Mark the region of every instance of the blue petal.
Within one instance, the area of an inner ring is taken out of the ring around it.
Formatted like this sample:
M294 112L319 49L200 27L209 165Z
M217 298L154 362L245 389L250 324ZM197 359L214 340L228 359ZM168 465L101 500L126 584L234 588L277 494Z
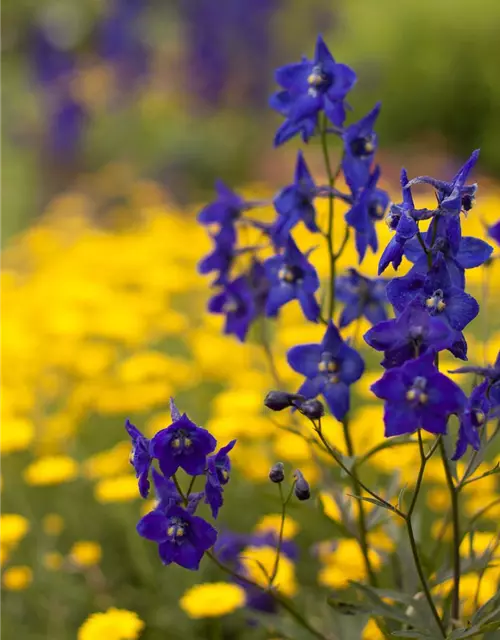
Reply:
M168 521L165 515L159 511L152 511L144 516L137 524L137 530L140 536L156 542L162 542L167 540L167 529Z
M466 269L478 267L488 260L491 255L493 248L489 244L478 238L472 237L464 237L461 242L459 250L456 256L456 260L460 266Z
M303 312L306 318L307 319L312 322L317 322L320 312L320 307L314 295L310 293L305 292L301 287L298 292L298 299Z
M287 303L295 298L295 286L285 283L280 283L280 284L271 288L268 295L265 312L267 316L276 316L280 308Z
M415 432L419 426L418 419L414 411L410 410L406 403L394 406L386 403L384 411L385 437L399 436L405 434L410 434Z
M462 331L479 313L479 305L475 299L470 295L461 290L454 286L446 300L446 315L451 326L458 331Z
M365 368L365 364L360 354L356 350L344 344L337 357L341 360L339 374L341 380L349 385L357 381L362 375Z
M337 383L328 383L323 390L323 395L331 412L336 419L340 421L343 419L348 412L350 407L350 398L349 387L341 381Z
M322 349L321 345L315 344L308 344L292 347L287 354L287 359L291 368L309 378L314 378L318 372L318 367L321 357Z

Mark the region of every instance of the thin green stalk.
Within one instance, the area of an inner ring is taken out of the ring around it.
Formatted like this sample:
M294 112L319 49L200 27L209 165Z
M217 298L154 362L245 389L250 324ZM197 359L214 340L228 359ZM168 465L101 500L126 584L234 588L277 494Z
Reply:
M187 500L192 492L197 476L192 476L186 493L186 498Z
M290 613L291 616L305 629L309 631L312 635L320 640L329 640L326 636L312 626L310 622L300 613L288 599L280 594L277 590L264 587L220 562L218 558L210 551L206 551L206 555L223 571L243 583L256 588L265 593L267 593L281 606Z
M451 611L452 619L459 620L460 614L460 542L459 503L459 492L454 482L449 466L444 443L441 439L440 446L440 450L446 477L446 481L450 492L452 512L453 542L452 554L453 574L453 584L452 607Z
M295 484L294 481L286 499L284 498L282 484L278 482L278 487L282 506L280 528L277 546L276 549L276 555L273 569L269 581L269 587L271 587L278 573L281 551L283 541L284 529L286 517L286 508L292 495Z
M415 537L411 518L417 502L424 474L426 464L435 450L437 441L442 439L438 438L428 454L426 455L424 449L421 434L419 429L418 433L421 462L419 471L412 500L405 518L408 535L414 561L423 591L437 625L444 639L446 636L446 632L433 600L421 562Z
M332 191L334 187L335 177L332 171L328 150L327 135L327 120L325 115L321 129L321 143L326 170L328 179L328 183L331 191L328 196L328 226L326 236L330 266L330 294L328 318L332 319L334 314L335 304L336 258L333 245L334 223L334 196Z
M177 477L175 473L172 477L173 481L180 496L185 506L187 503L187 499L180 485Z
M359 532L359 543L362 552L367 573L369 577L369 581L372 586L378 586L378 581L372 566L369 555L368 536L366 521L366 515L363 501L358 500L359 512L358 518ZM350 435L348 422L346 418L342 423L345 443L349 457L353 460L355 455L353 443ZM361 487L354 467L353 465L351 477L353 489L356 495L361 495Z
M432 269L432 255L425 244L425 243L419 230L416 235L417 238L427 258L428 269Z

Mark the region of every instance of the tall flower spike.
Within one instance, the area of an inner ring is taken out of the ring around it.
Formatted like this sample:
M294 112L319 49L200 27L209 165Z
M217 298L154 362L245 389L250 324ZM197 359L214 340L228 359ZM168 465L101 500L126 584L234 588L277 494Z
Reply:
M219 510L223 503L223 486L228 483L231 466L230 460L228 454L236 444L236 440L231 440L226 446L221 448L216 454L208 458L207 466L205 490L205 502L210 506L214 519L217 518Z
M454 454L451 460L458 460L464 455L469 445L478 452L481 443L478 430L486 424L492 405L491 401L487 398L488 382L489 381L485 380L474 388L461 415L458 437Z
M216 186L217 199L203 208L198 215L198 221L204 225L218 224L221 234L228 235L230 241L234 232L234 224L239 218L242 212L250 206L244 200L229 188L221 181L217 179Z
M387 300L386 291L387 281L381 278L369 279L351 267L345 275L338 278L336 284L336 298L345 304L340 317L339 324L340 328L346 327L355 320L364 317L373 325L388 319L386 310Z
M279 254L268 259L264 264L270 285L265 311L267 316L276 316L280 308L292 300L297 299L305 316L309 321L316 322L320 313L320 308L314 294L319 288L320 284L315 268L311 265L306 256L298 248L293 239L289 236L283 253Z
M388 437L412 433L421 428L433 434L446 434L447 422L450 414L460 414L466 402L465 395L458 385L437 370L434 364L435 353L431 351L416 359L410 360L401 367L391 369L385 372L382 378L372 385L371 389L377 397L385 400L384 413L385 436Z
M368 181L370 173L370 168L377 146L377 136L373 129L381 107L381 103L377 103L373 109L359 121L347 127L344 131L342 135L344 146L344 152L342 160L342 167L346 181L353 194L366 185Z
M137 476L140 495L144 498L148 496L150 487L149 476L149 472L152 461L152 457L150 449L150 440L147 438L127 419L125 427L132 440L132 449L130 461L134 468Z
M254 297L246 276L241 276L226 284L222 292L218 293L209 300L208 307L209 312L217 314L224 314L226 318L224 332L227 336L233 334L242 342L244 341L256 312Z
M358 352L343 341L336 327L330 322L321 343L295 346L288 351L287 357L289 365L296 371L304 375L307 379L300 388L298 393L308 398L314 398L320 394L324 396L330 410L338 420L342 420L349 410L350 404L350 396L349 387L360 378L364 370L364 362Z

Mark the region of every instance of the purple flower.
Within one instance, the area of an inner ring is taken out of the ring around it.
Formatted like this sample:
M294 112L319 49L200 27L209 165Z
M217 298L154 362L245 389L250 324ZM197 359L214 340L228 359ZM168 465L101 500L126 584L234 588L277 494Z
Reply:
M264 315L271 284L267 275L264 264L258 260L255 256L253 256L251 266L247 275L249 284L252 294L255 307L255 315L258 316Z
M203 208L198 215L198 222L204 225L208 225L215 224L219 225L220 233L228 235L231 242L234 232L234 225L241 215L241 213L253 205L247 203L239 196L224 184L221 180L217 180L215 185L217 194L217 199Z
M301 129L296 131L310 133L316 123L318 115L322 110L335 126L341 127L345 119L345 108L343 102L347 94L356 82L356 76L353 70L347 65L336 63L320 35L317 40L314 59L310 61L304 58L300 63L291 64L280 68L276 71L276 81L285 91L278 92L271 100L271 106L287 117L287 121L281 128L300 125ZM274 144L279 144L290 137L288 129L286 136L280 130L277 134Z
M381 104L377 103L373 109L359 121L347 127L344 131L342 135L344 146L344 154L342 160L342 167L346 181L352 192L355 193L360 189L366 186L370 175L370 168L377 146L377 136L373 129L376 120L380 111Z
M395 231L395 235L390 241L383 253L380 259L378 273L381 274L391 262L395 270L398 268L402 260L405 244L417 234L418 230L418 226L416 220L424 219L431 216L432 212L426 209L419 210L415 209L413 198L410 190L408 187L408 177L405 169L402 169L400 179L402 189L403 201L401 204L393 204L386 219L388 225L391 230Z
M289 236L283 253L269 258L264 264L270 285L265 311L267 316L276 316L280 308L293 299L298 299L306 319L316 323L321 309L314 296L320 285L319 279L315 269L310 263L305 255L300 251L291 237Z
M451 373L472 373L484 377L488 383L485 393L490 405L490 412L491 410L496 417L500 410L500 350L494 364L485 367L475 366L467 366L451 371Z
M321 344L310 344L295 346L288 351L287 358L291 368L308 378L297 392L307 398L313 398L322 393L332 413L338 420L342 420L349 410L350 402L349 386L360 378L364 370L364 363L359 353L342 340L337 328L330 322Z
M127 419L125 427L132 440L132 449L130 461L134 468L138 479L138 485L140 494L143 498L147 498L150 489L149 472L152 462L152 456L150 446L150 440L147 438Z
M284 246L292 229L302 220L310 232L319 232L315 219L316 215L313 200L319 192L310 173L301 151L297 155L294 183L281 190L274 200L274 205L279 217L272 228L271 235L276 246Z
M346 275L337 278L335 290L337 299L345 304L340 317L339 328L345 327L355 320L364 316L372 325L387 320L387 314L386 310L387 298L386 293L387 281L381 278L371 279L364 276L354 269L349 268Z
M491 238L500 246L500 219L499 221L492 225L487 227L487 235Z
M154 510L159 510L166 513L173 505L179 505L182 501L182 499L178 492L177 488L174 482L160 473L154 468L152 468L152 475L157 503Z
M224 314L226 318L224 333L228 335L233 334L242 342L244 341L256 312L253 294L247 276L241 276L225 285L223 291L217 294L210 299L208 306L209 312L219 314Z
M219 510L223 503L223 485L228 484L231 465L228 454L236 444L236 440L231 440L226 446L221 448L216 454L208 458L207 466L205 492L205 503L210 506L214 519L217 518Z
M368 179L361 191L357 192L352 208L346 213L345 217L346 223L355 229L355 241L360 263L363 261L368 245L375 253L378 249L378 241L375 227L375 223L383 219L389 202L389 196L385 191L376 187L380 174L380 169L377 165L372 175Z
M363 338L373 348L384 353L384 359L381 364L386 368L398 367L406 361L424 353L429 349L437 351L449 348L453 341L454 333L445 321L430 315L419 300L412 300L397 318L379 323L367 331Z
M424 237L424 242L433 259L439 254L443 256L452 284L461 288L465 289L465 279L464 270L480 266L488 260L493 250L491 246L479 238L471 237L461 237L460 222L459 218L455 216L438 216L429 227ZM422 246L415 237L404 246L404 254L409 261L414 263L414 270L425 274L428 269L427 257Z
M466 186L465 183L470 172L476 163L479 156L479 150L475 150L466 162L459 170L450 182L435 179L428 176L421 176L413 179L408 183L407 188L414 184L424 183L433 186L436 190L436 194L440 211L458 214L462 211L468 212L474 204L475 194L477 190L477 184Z
M386 371L381 379L372 385L371 389L377 397L385 400L384 413L385 436L390 437L414 432L420 428L434 434L446 434L447 422L450 414L460 414L465 404L466 398L459 386L437 370L433 363L435 352L431 351L418 358L406 362L403 366Z
M487 396L488 385L488 381L484 380L483 382L474 388L461 415L458 437L454 454L451 460L458 460L465 454L468 445L472 446L477 452L480 447L480 438L478 429L486 423L491 406L491 403Z
M194 476L205 473L207 455L215 449L217 443L215 438L206 430L195 425L184 413L180 418L176 420L168 427L158 432L151 441L151 452L153 457L158 459L161 471L167 479L174 475L180 466L187 474Z
M212 236L215 246L212 252L200 260L198 267L199 273L204 275L215 271L219 273L213 285L221 285L226 282L236 254L236 233L233 227L226 227L216 235Z
M204 553L215 544L217 537L217 531L207 522L201 518L191 514L186 510L178 506L173 506L166 512L155 510L144 516L137 525L137 532L143 537L158 543L160 558L165 565L175 563L189 570L197 570Z

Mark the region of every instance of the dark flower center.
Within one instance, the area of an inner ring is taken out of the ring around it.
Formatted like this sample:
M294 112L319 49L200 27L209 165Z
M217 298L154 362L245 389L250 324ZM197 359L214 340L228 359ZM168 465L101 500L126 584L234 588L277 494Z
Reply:
M369 203L368 208L368 213L371 218L375 220L381 220L384 215L385 209L382 203L378 199L374 199Z
M174 452L181 453L191 448L193 442L191 438L188 433L181 429L179 429L173 436L171 440L171 444Z
M323 352L318 366L318 371L326 377L330 383L337 383L339 380L338 372L339 368L339 363L335 360L330 352Z
M444 294L441 289L437 289L429 298L427 298L425 303L428 310L432 313L441 313L446 307L446 303L444 300Z
M388 214L385 219L387 224L390 229L394 231L397 227L401 218L402 213L396 206L392 206Z
M372 154L375 150L374 135L370 133L370 135L355 138L351 141L349 146L351 152L353 156L360 158L365 158Z
M467 211L471 210L474 205L475 201L475 196L472 194L464 194L462 197L461 205L463 210Z
M418 405L419 404L424 404L428 401L428 396L425 391L427 384L427 380L421 376L417 376L413 381L412 386L408 390L406 394L406 399L412 404Z
M280 280L285 283L292 284L303 282L302 281L304 277L304 273L303 269L297 266L293 265L288 265L284 264L280 269L278 275Z
M173 541L180 543L184 538L188 527L187 523L179 518L174 517L169 519L168 523L167 532L168 537Z

